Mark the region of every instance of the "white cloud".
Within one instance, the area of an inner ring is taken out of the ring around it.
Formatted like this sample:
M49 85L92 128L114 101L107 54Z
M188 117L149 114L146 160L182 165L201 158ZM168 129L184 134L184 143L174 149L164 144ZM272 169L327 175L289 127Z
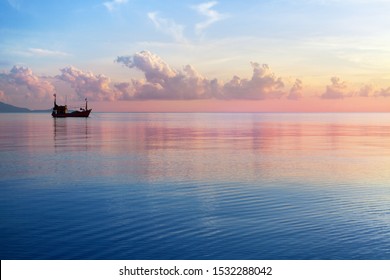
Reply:
M64 52L53 50L37 48L29 48L28 51L31 54L36 56L47 57L62 57L69 56L69 54Z
M136 68L140 70L145 73L145 76L148 81L154 83L158 83L163 80L174 77L179 73L170 66L158 56L148 51L142 51L131 56L122 56L117 58L116 62L121 63L130 68Z
M158 12L150 12L147 14L148 18L152 21L156 28L158 30L172 37L176 42L183 43L187 43L188 41L184 35L185 26L177 23L172 19L161 17ZM195 32L199 35L212 24L223 19L228 16L220 13L212 8L219 3L215 1L200 4L195 6L191 6L191 8L197 11L202 16L206 17L206 20L200 22L195 25Z
M222 14L212 8L219 3L216 1L211 1L213 2L208 2L204 3L194 6L191 7L198 12L198 13L207 18L206 20L196 24L195 26L195 30L197 34L201 34L204 30L214 23L223 19L227 17L227 15Z
M187 41L183 34L184 28L184 26L176 23L174 20L161 17L158 14L158 12L150 12L147 14L149 19L153 22L156 28L160 31L174 38L177 42L181 43L185 43Z
M111 0L113 1L108 1L103 3L103 4L107 9L107 10L111 12L115 10L115 9L121 5L125 4L129 1L127 0Z

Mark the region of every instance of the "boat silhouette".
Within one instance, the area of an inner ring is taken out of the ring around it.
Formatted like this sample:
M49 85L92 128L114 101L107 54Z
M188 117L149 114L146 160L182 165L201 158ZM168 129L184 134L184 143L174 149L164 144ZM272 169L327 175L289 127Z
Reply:
M51 115L55 118L77 117L82 117L87 118L92 110L93 109L88 109L87 98L85 98L85 108L81 108L78 110L68 111L67 105L57 105L56 100L56 94L54 94L54 106Z

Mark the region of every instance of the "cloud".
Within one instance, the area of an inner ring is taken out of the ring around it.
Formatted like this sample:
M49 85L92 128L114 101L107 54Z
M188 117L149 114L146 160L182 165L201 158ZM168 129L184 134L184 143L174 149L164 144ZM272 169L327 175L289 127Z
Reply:
M54 86L48 81L35 75L30 68L24 67L14 66L9 73L0 73L0 84L3 88L7 86L16 90L25 88L28 90L23 93L25 97L39 99L46 98L55 91Z
M62 57L69 56L69 54L64 52L52 50L37 48L29 48L28 50L30 54L35 55L33 56L50 57Z
M238 99L261 99L276 98L280 98L286 93L282 91L284 84L281 78L277 78L271 71L268 65L266 64L261 65L251 61L251 65L253 69L253 74L250 80L246 79L242 79L237 76L234 76L231 81L225 84L223 88L223 96L227 98Z
M195 26L195 30L197 34L201 34L204 30L214 23L218 21L222 20L228 16L223 14L222 14L217 11L212 9L214 6L218 4L218 2L216 1L212 1L210 2L202 3L198 5L191 7L195 10L201 15L206 17L207 19L206 20L196 24Z
M181 43L185 43L187 41L183 34L184 28L184 26L176 23L174 20L163 18L158 15L158 12L150 12L147 14L148 18L152 21L157 29L158 30L174 38L177 42Z
M127 0L111 0L113 1L108 1L103 3L103 4L107 9L107 10L111 12L121 5L125 4L129 1Z
M373 95L374 93L374 87L371 85L364 85L360 90L358 93L359 96L364 97L368 97Z
M349 97L353 95L348 88L346 82L340 80L340 78L336 77L332 77L331 80L332 84L326 86L326 90L321 96L321 98L326 99L341 99L345 97Z
M114 92L110 87L111 79L103 75L96 75L91 72L85 72L74 67L71 66L60 69L61 75L55 76L57 78L70 84L70 85L75 91L77 95L81 98L87 97L91 100L100 101L111 101L117 99Z
M251 79L242 79L235 75L232 80L224 84L216 79L211 80L204 77L191 65L186 65L180 70L176 70L170 66L158 56L148 51L142 51L131 56L121 56L116 59L116 62L128 67L137 69L144 72L145 80L132 80L132 85L134 90L130 94L129 85L118 87L117 89L132 96L136 99L198 99L207 98L230 99L257 99L280 98L286 93L282 90L284 86L281 78L276 77L270 70L267 64L251 63L253 70L253 74Z
M303 89L302 85L302 81L300 79L296 79L295 83L294 84L290 90L290 94L286 97L291 100L298 100L302 98L303 96L303 94L302 89Z
M375 96L390 97L390 87L389 87L385 89L383 88L375 93Z
M177 71L169 66L169 65L158 56L148 51L142 51L131 56L121 56L116 59L116 62L121 63L126 66L130 68L136 68L144 72L146 79L150 82L154 83L158 83L168 78L173 77L177 75Z
M217 80L208 80L198 73L192 65L187 65L181 70L176 70L171 67L158 56L148 51L142 51L131 56L121 56L116 59L116 62L124 65L130 68L135 68L143 72L145 76L145 80L132 80L132 85L134 89L133 96L136 99L192 99L209 98L215 95L219 89ZM127 88L123 87L119 90L124 93L123 89L129 92Z
M147 15L148 17L153 23L158 30L174 38L176 42L182 43L186 43L189 41L185 38L184 33L185 26L177 23L172 19L165 18L160 16L158 12L149 12ZM214 23L223 19L227 17L227 15L222 14L217 11L212 9L219 2L213 1L200 4L195 6L190 6L195 10L202 16L206 17L206 20L196 24L195 27L195 31L199 36L207 28Z
M123 82L114 84L114 88L115 96L118 100L134 100L135 98L136 93L136 89L140 87L140 85L144 82L133 79L132 78L131 82Z

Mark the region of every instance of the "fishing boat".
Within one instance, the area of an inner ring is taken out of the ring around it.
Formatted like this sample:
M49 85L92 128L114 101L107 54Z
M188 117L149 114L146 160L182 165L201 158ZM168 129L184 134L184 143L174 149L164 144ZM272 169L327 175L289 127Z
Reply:
M79 110L69 111L68 110L67 105L61 106L62 105L57 105L56 100L56 94L54 94L54 106L52 112L52 116L55 118L77 117L82 117L87 118L92 110L93 109L88 109L87 98L85 98L85 108L80 108Z

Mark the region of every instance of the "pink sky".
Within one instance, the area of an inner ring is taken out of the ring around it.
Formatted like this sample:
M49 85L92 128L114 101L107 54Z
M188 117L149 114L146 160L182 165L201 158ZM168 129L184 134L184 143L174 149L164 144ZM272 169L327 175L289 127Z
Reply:
M387 98L381 97L374 98L360 97L326 100L316 97L299 100L274 99L270 100L192 100L162 101L161 100L135 101L103 102L90 103L94 111L107 112L201 112L390 112L390 102Z
M158 1L59 1L9 1L1 6L4 18L0 48L0 101L13 105L33 109L49 109L52 105L54 92L62 105L66 99L68 107L81 106L87 97L94 111L147 112L326 112L388 112L390 108L390 93L389 16L390 2L382 0L360 1L189 1L171 1L169 5L163 5Z
M252 74L248 77L242 77L235 75L229 79L225 80L203 76L192 65L185 65L181 69L172 67L159 56L148 51L142 51L130 56L117 57L116 63L121 64L124 71L132 72L128 68L143 73L144 77L134 79L131 75L125 80L115 81L107 76L83 70L70 66L59 69L60 75L38 75L31 69L27 67L14 66L7 72L0 73L0 101L32 109L47 109L52 106L53 94L57 93L57 100L59 104L67 103L69 108L82 106L86 97L89 101L89 107L93 108L94 112L125 112L390 112L390 87L374 86L368 83L357 83L351 84L336 76L331 77L321 85L315 85L308 79L303 79L279 76L266 64L251 62Z

